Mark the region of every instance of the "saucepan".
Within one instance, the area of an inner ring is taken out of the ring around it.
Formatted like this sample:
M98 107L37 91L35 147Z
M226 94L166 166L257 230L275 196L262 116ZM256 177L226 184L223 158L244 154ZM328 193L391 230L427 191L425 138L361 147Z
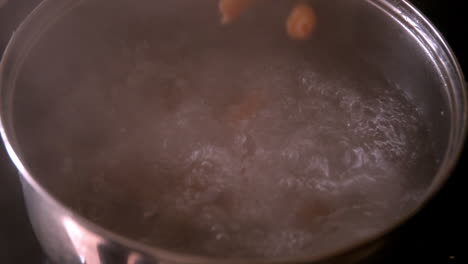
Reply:
M392 231L420 210L443 185L456 163L463 146L467 125L467 101L464 78L456 59L441 35L427 19L407 1L381 0L300 1L312 22L291 38L288 16L299 1L257 1L230 23L221 23L218 0L44 0L15 32L7 48L0 67L0 131L11 159L19 171L30 219L42 247L54 263L120 264L166 263L350 263L361 260L378 248Z

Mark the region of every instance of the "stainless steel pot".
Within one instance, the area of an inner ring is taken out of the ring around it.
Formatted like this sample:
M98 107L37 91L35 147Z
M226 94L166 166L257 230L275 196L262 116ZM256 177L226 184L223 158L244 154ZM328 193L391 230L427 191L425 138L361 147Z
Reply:
M201 30L216 19L216 11L212 3L197 1L104 1L46 0L24 21L11 40L0 66L0 110L1 124L0 131L10 156L20 172L29 215L37 236L48 255L57 263L117 264L170 263L350 263L361 259L369 254L385 240L385 236L422 208L425 204L443 185L456 163L464 142L467 126L467 98L463 76L455 57L442 37L424 16L406 1L394 0L341 1L339 5L316 1L317 10L329 16L318 17L321 28L316 37L318 44L302 43L297 45L304 50L304 45L310 44L310 49L319 49L331 53L332 63L339 66L340 60L362 58L409 94L419 106L432 134L431 140L439 159L437 173L425 176L428 184L423 197L416 206L407 209L402 217L377 233L360 240L309 256L283 259L220 259L191 256L151 247L105 229L83 217L61 202L32 171L16 130L26 130L15 125L14 116L28 105L16 99L26 96L37 80L56 82L66 85L69 72L78 72L97 57L107 58L112 55L113 45L122 40L131 42L149 38L162 38L171 32L171 24L159 29L158 35L148 37L148 31L139 27L139 21L182 15L191 18L196 30ZM247 16L246 22L230 32L234 43L244 36L274 39L283 34L279 15L286 5L279 1L272 5L267 15L255 18ZM50 90L51 96L58 94L63 86L58 86L56 90ZM264 29L270 29L272 37L266 33L262 35ZM363 70L356 67L356 73Z

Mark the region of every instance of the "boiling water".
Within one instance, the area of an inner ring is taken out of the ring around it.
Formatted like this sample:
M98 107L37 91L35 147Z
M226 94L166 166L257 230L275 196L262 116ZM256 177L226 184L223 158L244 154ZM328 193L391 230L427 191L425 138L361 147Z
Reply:
M248 55L225 52L212 47L206 52L177 55L169 52L176 45L186 45L182 36L176 44L152 43L144 42L136 48L123 45L120 54L108 63L109 68L91 68L82 82L77 83L64 100L35 129L39 135L55 131L59 134L31 150L38 160L47 153L48 160L34 165L49 177L49 188L66 203L94 221L115 231L152 245L191 254L230 257L281 257L315 252L368 236L395 220L421 196L424 184L416 184L412 176L431 171L433 167L421 161L432 157L431 147L427 145L428 133L416 108L401 89L378 73L349 74L346 67L336 69L300 55L274 56L260 49ZM153 54L155 44L160 52Z

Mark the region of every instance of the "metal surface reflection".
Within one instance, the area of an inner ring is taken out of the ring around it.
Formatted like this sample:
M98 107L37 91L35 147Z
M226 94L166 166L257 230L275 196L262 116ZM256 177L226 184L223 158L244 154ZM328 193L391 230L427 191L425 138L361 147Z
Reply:
M93 264L100 264L101 262L99 258L98 248L100 243L102 243L102 239L92 234L79 226L76 222L66 216L62 221L66 231L74 247L76 253L82 263Z

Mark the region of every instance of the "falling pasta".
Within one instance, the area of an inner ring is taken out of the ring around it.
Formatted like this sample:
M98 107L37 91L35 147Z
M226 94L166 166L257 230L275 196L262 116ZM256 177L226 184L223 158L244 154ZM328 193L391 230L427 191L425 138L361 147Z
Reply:
M292 39L303 40L308 39L313 31L315 30L316 26L316 15L314 9L304 2L299 2L301 3L296 4L292 10L287 20L286 26L288 34Z

